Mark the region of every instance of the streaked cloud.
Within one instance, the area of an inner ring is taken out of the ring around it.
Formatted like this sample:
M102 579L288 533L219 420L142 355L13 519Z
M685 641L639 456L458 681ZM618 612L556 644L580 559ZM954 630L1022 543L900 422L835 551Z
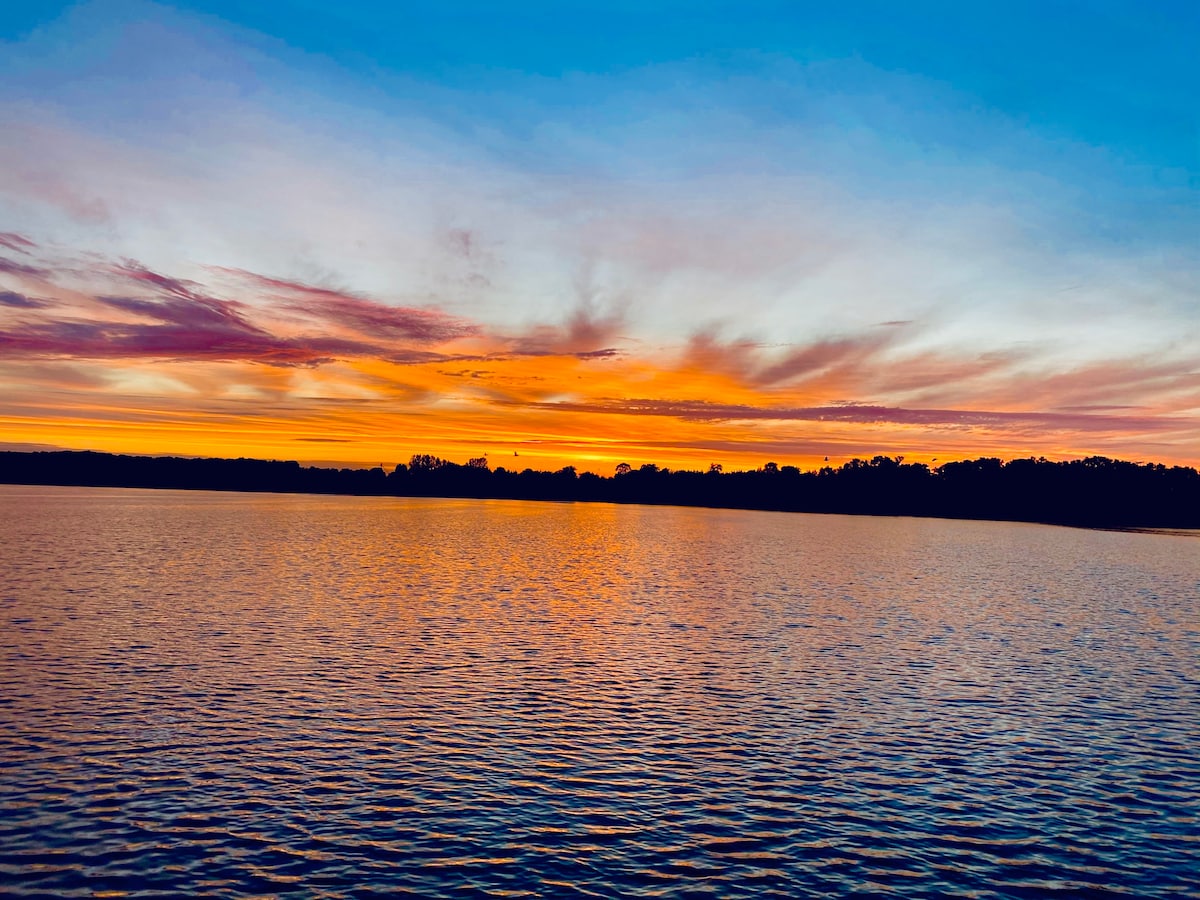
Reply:
M38 309L44 308L52 304L47 301L32 297L13 291L0 291L0 305L6 306L11 308Z
M15 233L10 232L6 233L0 233L0 246L10 251L21 253L28 253L37 246L36 244L22 235Z
M245 271L225 269L255 287L263 290L266 296L289 311L325 324L340 324L358 333L376 335L384 338L423 344L442 343L479 333L479 325L436 309L388 306L355 294L289 280L268 277Z
M862 404L844 404L816 407L776 407L645 399L627 399L616 401L601 401L589 404L563 402L546 405L578 412L635 415L664 416L700 422L768 420L773 421L804 421L861 424L868 425L891 424L1000 430L1012 425L1030 427L1056 432L1161 431L1195 427L1196 420L1174 420L1170 418L1072 412L1026 412L938 409L909 409Z
M48 274L44 271L34 266L0 257L0 274L5 274L38 277Z

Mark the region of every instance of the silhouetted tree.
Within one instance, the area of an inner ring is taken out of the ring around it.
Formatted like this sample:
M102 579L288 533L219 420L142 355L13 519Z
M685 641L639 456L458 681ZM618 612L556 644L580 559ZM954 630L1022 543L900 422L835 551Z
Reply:
M444 467L448 464L447 461L430 454L415 454L410 458L409 468L412 473L425 473L435 471Z
M459 465L428 454L417 454L387 475L382 467L370 469L301 468L297 462L128 456L74 451L32 452L0 451L0 481L13 483L326 493L483 497L659 503L803 511L1007 519L1084 525L1200 528L1200 473L1188 467L1126 462L1096 456L1062 463L1034 457L1003 462L995 457L944 463L936 468L884 456L850 460L838 468L826 465L813 473L770 463L759 470L728 472L713 463L706 473L663 469L648 463L636 470L622 462L608 479L567 466L556 472L489 470L484 456Z

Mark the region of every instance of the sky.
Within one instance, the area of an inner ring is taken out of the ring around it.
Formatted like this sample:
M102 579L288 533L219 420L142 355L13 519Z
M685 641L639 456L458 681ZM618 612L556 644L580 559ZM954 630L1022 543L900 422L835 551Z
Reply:
M102 0L8 4L0 20L0 445L299 460L304 463L393 466L417 452L508 467L611 472L618 462L694 469L833 464L880 454L933 463L977 456L1122 459L1200 465L1200 5L1189 2L821 3L767 2L266 2Z

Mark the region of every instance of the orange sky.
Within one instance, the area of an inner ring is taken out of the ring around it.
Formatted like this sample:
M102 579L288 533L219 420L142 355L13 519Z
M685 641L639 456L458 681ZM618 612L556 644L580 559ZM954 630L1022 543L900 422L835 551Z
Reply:
M212 286L159 273L126 261L81 267L8 235L20 252L3 277L0 425L6 443L137 453L254 457L390 467L421 451L461 462L485 454L493 466L552 469L568 464L607 475L618 462L696 469L758 467L769 460L808 468L883 453L922 462L988 455L1063 458L1094 454L1194 465L1197 422L1185 412L1196 379L1186 369L1091 363L1073 370L1043 373L1028 369L1019 355L956 356L911 347L915 331L906 323L879 324L842 339L778 346L699 335L679 345L648 346L623 334L628 323L575 310L566 320L507 334L431 307L398 307L352 293L240 272L217 272ZM1144 401L1134 410L1125 401L1136 390Z

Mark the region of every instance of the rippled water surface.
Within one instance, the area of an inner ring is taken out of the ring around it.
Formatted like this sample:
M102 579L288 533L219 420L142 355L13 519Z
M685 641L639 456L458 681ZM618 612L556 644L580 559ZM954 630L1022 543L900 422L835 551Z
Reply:
M1193 535L1098 532L1032 525L571 504L251 495L0 486L0 893L59 897L132 894L481 897L755 896L1200 897L1200 539Z

